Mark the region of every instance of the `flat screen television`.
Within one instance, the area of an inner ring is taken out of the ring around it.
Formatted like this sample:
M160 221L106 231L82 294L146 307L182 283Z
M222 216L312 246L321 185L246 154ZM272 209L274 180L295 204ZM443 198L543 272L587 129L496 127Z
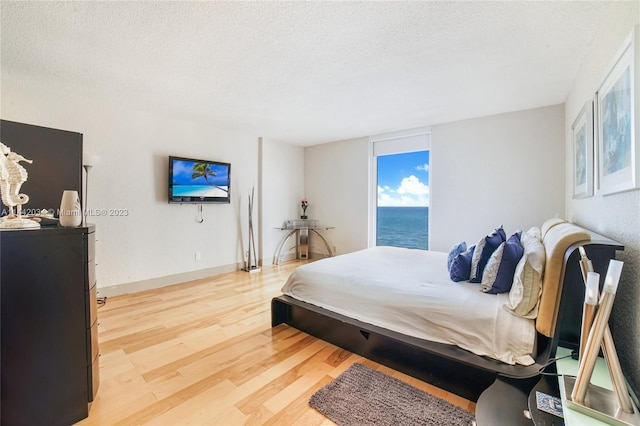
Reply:
M231 189L231 164L217 161L170 156L168 163L168 203L230 203Z

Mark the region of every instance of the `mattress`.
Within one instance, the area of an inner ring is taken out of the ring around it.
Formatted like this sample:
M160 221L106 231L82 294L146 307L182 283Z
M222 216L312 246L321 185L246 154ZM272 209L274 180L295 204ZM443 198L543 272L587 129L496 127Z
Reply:
M441 343L456 345L475 354L499 360L508 364L531 365L534 361L531 355L536 337L535 325L533 320L515 316L503 309L502 305L508 302L508 293L495 295L482 293L478 284L451 281L447 268L447 253L381 246L321 260L301 266L292 273L282 289L282 293L297 299L367 323L418 338Z

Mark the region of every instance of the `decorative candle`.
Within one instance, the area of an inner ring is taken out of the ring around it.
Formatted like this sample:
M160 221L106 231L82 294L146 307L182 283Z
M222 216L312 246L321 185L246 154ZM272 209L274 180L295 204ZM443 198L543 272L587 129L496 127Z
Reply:
M608 326L608 322L613 306L614 299L622 269L623 262L611 259L609 264L602 295L597 312L584 349L584 355L580 361L579 368L574 388L571 395L571 399L578 404L584 404L588 386L605 332Z
M605 280L603 291L612 294L616 293L620 278L622 270L623 262L615 260L610 260L609 266Z
M586 274L587 276L585 291L585 298L583 308L582 323L579 352L579 358L582 359L585 349L587 343L587 339L594 319L598 302L598 295L600 274L591 271Z
M593 272L588 272L585 293L585 304L593 305L597 305L598 301L599 284L600 274Z
M581 270L585 284L586 286L587 278L587 273L590 272L594 272L594 269L591 261L587 256L586 251L582 245L578 249L581 256L580 264Z

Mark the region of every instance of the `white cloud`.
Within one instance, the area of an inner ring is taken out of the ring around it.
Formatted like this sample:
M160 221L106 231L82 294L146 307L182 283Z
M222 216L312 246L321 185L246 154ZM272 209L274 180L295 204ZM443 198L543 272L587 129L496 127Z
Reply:
M383 207L427 207L429 204L429 187L423 183L416 177L412 175L403 179L397 191L387 186L383 187L378 186L378 206Z
M422 171L429 172L429 164L424 164L422 165L418 165L416 168L416 170Z
M429 187L423 183L416 176L412 175L403 179L397 191L400 195L401 194L421 195L429 193Z

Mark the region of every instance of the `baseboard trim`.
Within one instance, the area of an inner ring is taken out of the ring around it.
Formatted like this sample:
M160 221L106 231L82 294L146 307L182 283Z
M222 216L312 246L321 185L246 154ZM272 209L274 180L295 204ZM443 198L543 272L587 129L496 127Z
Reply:
M226 273L237 271L242 269L241 264L231 264L210 268L204 269L150 279L104 287L97 286L98 297L110 297L150 290L195 280L220 275Z

